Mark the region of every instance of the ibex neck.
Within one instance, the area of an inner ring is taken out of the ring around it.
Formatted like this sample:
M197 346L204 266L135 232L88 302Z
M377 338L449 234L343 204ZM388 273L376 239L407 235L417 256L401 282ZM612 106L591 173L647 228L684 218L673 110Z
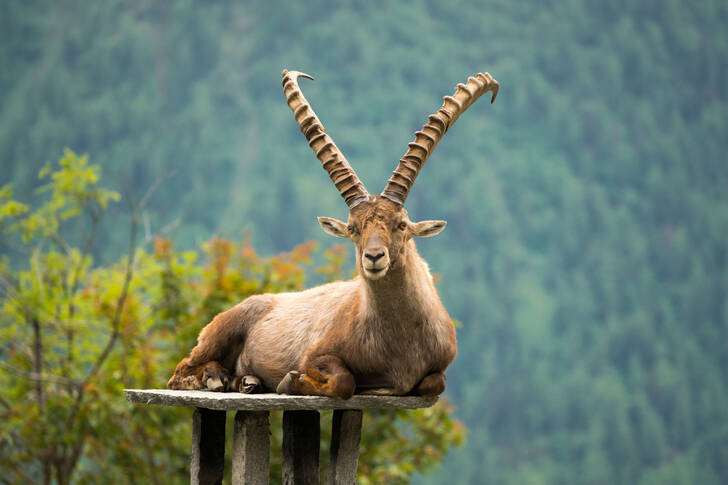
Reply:
M417 252L414 242L410 241L407 245L401 260L397 262L396 266L390 269L386 276L378 280L372 281L362 277L365 302L364 308L370 308L379 321L394 320L405 321L419 318L431 312L433 305L440 305L438 297L427 265Z

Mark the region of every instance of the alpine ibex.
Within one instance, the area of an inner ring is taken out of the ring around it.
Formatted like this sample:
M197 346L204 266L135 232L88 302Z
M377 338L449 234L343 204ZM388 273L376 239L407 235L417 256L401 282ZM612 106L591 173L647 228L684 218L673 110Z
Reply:
M445 96L443 105L416 134L381 194L371 196L326 131L299 88L298 77L313 78L303 73L284 70L282 76L284 94L302 132L349 208L348 223L326 217L317 219L324 231L334 236L351 240L356 247L356 260L359 276L351 280L331 283L294 293L256 295L219 314L203 329L190 355L179 363L167 386L172 389L203 389L254 392L273 390L282 393L327 396L346 399L354 394L403 395L408 394L434 396L441 394L445 387L445 370L456 355L455 329L439 298L426 262L418 255L413 238L434 236L445 228L446 221L411 222L403 205L417 175L438 142L462 113L485 92L492 92L491 104L495 99L499 85L488 73L469 78L466 84L458 84L453 96Z

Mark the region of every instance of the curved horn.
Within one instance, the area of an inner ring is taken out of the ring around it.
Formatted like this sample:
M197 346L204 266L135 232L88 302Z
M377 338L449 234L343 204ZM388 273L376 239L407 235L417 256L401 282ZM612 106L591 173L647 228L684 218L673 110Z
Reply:
M488 73L478 73L476 77L469 77L466 84L459 83L453 96L445 96L443 104L437 112L429 116L428 121L421 130L416 132L414 141L409 143L407 152L400 160L398 166L393 173L381 195L398 204L403 205L417 175L437 144L461 114L483 94L488 91L492 91L491 103L495 100L499 87L498 82Z
M325 130L322 124L303 95L297 81L300 76L313 80L313 77L298 71L289 71L284 69L282 73L282 83L287 102L301 130L308 142L347 204L350 209L366 199L369 195L365 187L338 148Z

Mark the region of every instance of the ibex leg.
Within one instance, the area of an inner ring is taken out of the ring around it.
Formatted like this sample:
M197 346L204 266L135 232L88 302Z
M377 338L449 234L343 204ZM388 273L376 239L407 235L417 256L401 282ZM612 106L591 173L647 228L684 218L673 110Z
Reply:
M428 397L433 397L438 396L444 392L445 388L446 378L444 372L439 371L429 374L422 379L412 390L411 394Z
M354 393L356 386L354 377L341 359L332 355L323 355L307 359L302 373L295 371L290 372L286 375L277 388L277 392L282 393L304 395L316 395L344 399L350 398Z

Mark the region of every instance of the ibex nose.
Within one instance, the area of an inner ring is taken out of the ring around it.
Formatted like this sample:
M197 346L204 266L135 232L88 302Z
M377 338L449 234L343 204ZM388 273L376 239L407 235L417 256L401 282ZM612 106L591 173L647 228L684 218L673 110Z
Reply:
M373 263L375 263L385 255L384 250L379 250L381 251L376 252L376 254L369 253L365 253L365 257L371 261Z

